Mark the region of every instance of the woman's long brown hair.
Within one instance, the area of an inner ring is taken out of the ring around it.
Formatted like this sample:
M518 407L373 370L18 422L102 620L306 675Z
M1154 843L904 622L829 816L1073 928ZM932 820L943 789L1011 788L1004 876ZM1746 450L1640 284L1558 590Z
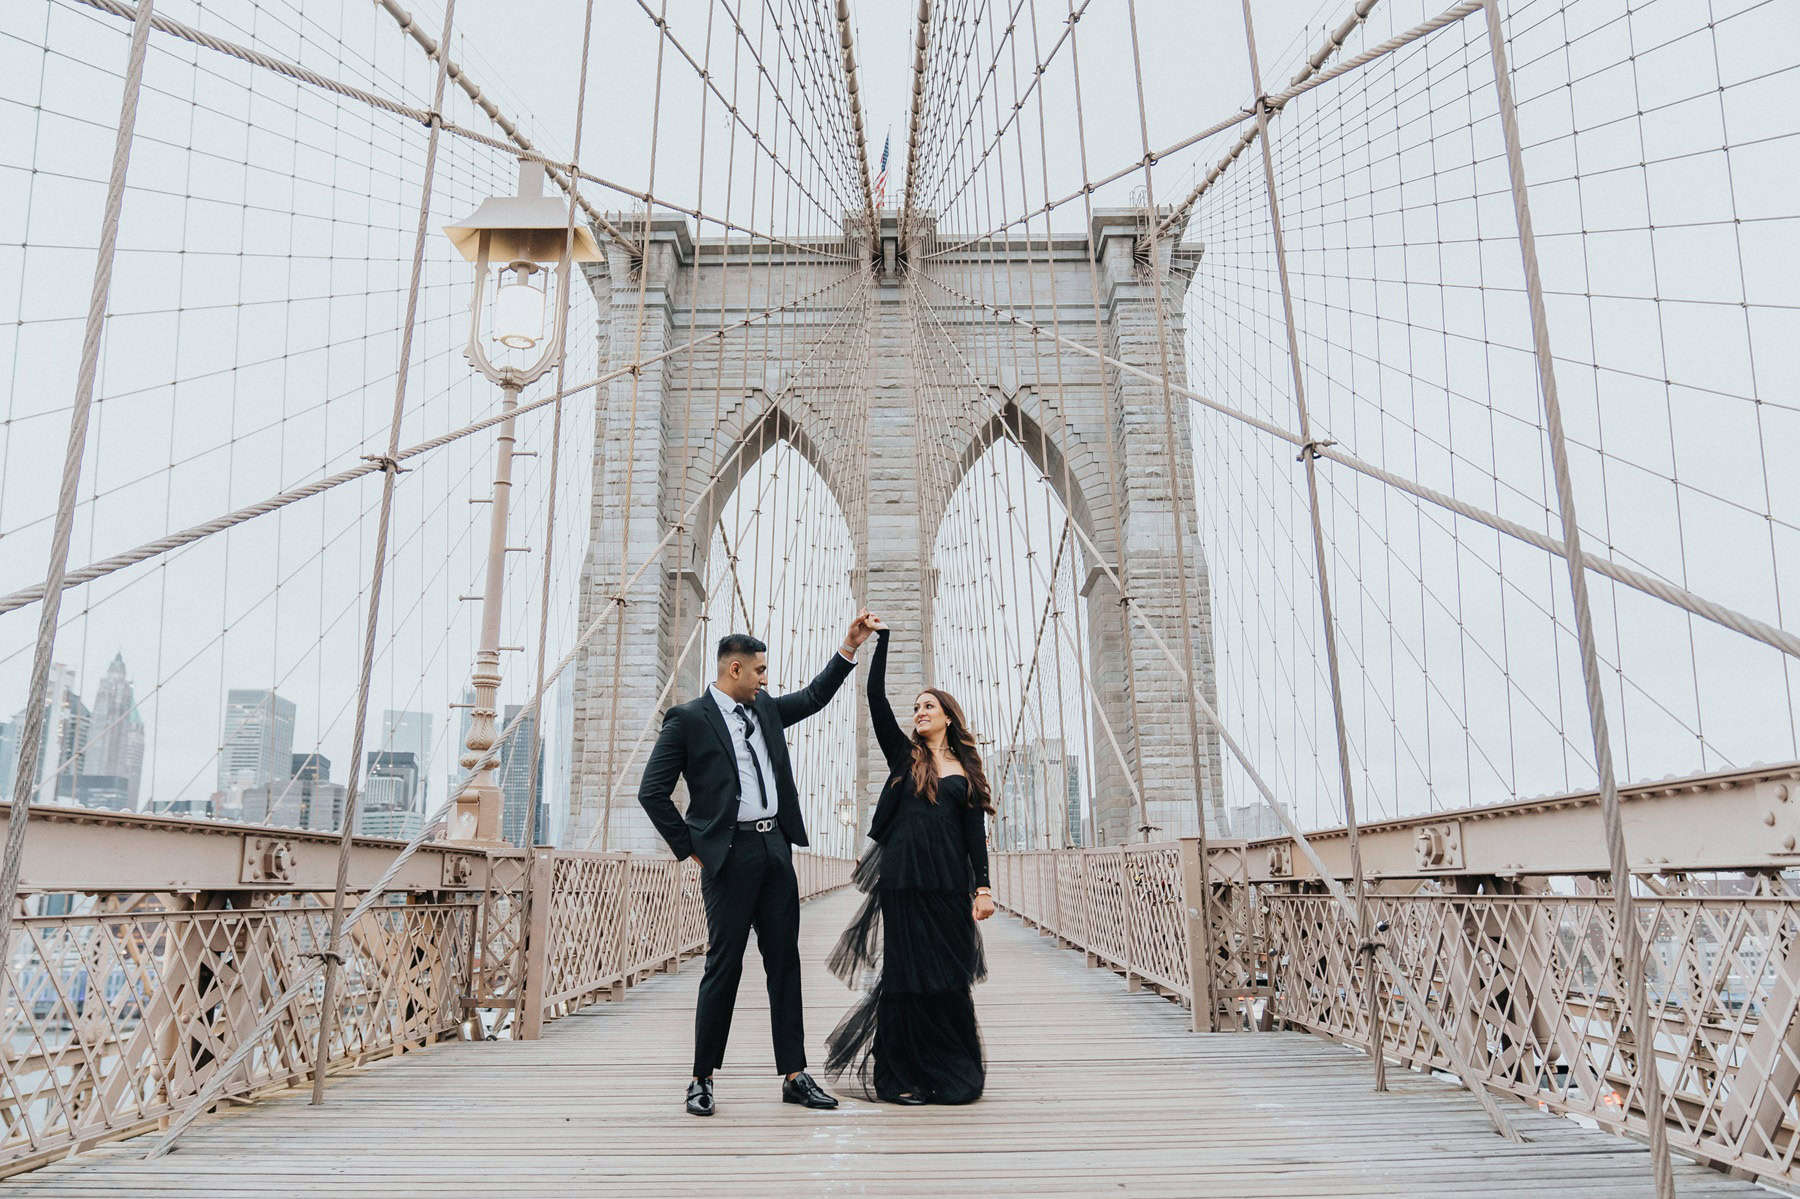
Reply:
M969 804L991 815L995 812L981 757L960 705L950 694L938 688L926 687L923 692L934 696L949 721L945 736L947 746L958 760L967 776ZM912 735L911 777L915 792L932 804L936 804L939 775L935 756L923 738L915 731Z

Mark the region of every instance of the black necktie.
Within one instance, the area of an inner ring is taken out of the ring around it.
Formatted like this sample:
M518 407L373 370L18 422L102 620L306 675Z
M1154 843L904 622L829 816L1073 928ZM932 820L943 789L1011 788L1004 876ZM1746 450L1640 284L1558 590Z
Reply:
M772 807L768 795L761 762L751 738L756 729L751 713L744 705L738 704L734 712L743 722L745 743L755 771L761 803L759 810L766 810Z

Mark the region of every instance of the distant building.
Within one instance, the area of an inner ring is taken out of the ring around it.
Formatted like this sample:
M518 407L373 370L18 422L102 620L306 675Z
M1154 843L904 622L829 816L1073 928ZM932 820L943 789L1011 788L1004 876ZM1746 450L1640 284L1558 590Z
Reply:
M408 797L408 807L429 810L429 768L432 755L432 716L426 712L387 710L383 713L379 750L412 754L417 767L413 794Z
M20 733L19 726L15 721L0 721L0 799L10 800L14 774L17 767L18 744Z
M221 732L218 772L218 791L225 792L285 780L291 777L296 706L272 690L230 689Z
M32 780L17 780L19 788L32 787L36 802L78 803L78 779L82 771L92 714L77 692L73 673L60 663L50 667L49 685L45 700L45 714L38 746L38 761ZM22 708L9 724L7 784L10 789L23 746L20 742L27 713ZM54 787L46 785L45 779L53 771L55 775Z
M292 778L314 781L330 781L331 761L322 754L315 751L308 753L296 753L291 755L290 773Z
M302 802L302 782L297 777L241 789L237 795L239 812L237 818L247 823L273 825L287 827L303 827Z
M1287 830L1281 819L1271 810L1265 801L1234 806L1228 810L1229 837L1250 840L1288 835Z
M1065 846L1078 847L1084 845L1079 757L1071 754L1065 757L1066 796L1065 811Z
M459 760L466 746L476 694L472 686L465 686L461 698L462 702L456 709L458 716L458 728L457 737L449 753L446 798L454 797L465 774Z
M121 810L135 810L139 805L146 739L145 726L136 706L134 692L122 654L116 653L96 691L89 734L84 753L83 769L89 775L125 779L126 800ZM105 803L82 802L91 806L119 807L110 801Z
M237 798L242 810L234 818L251 823L329 832L340 829L347 788L329 780L329 761L316 754L299 754L292 757L301 770L291 778L239 790Z
M207 798L185 798L166 801L153 802L151 810L157 814L161 814L194 818L213 818L217 796Z
M424 828L424 813L413 809L364 811L359 808L357 823L357 833L362 836L409 840Z
M298 826L309 830L335 832L342 827L347 790L343 784L322 780L300 779L297 783L300 799L300 817Z
M536 825L540 839L547 835L546 797L542 785L542 760L532 761L532 744L536 725L534 715L519 720L516 730L499 747L501 760L498 779L503 798L502 815L502 838L515 845L525 845L527 816L533 793L538 797L538 817ZM507 705L501 728L507 728L522 711L522 705Z
M1013 804L1011 820L1016 829L1013 841L1023 848L1060 848L1067 844L1079 844L1079 776L1076 758L1065 756L1063 740L1057 738L1039 738L1024 743L1014 755L1005 796ZM1073 826L1075 837L1068 836Z
M574 736L574 669L569 669L559 677L555 693L554 734L546 737L546 768L548 797L545 810L554 816L570 812L571 765ZM539 842L545 844L556 843L555 831L545 822L540 825Z
M82 773L76 779L75 801L83 807L120 811L134 811L135 807L132 796L132 781L124 776Z
M396 834L384 830L394 828L406 822L398 819L400 814L416 812L413 798L420 790L418 761L412 752L374 751L367 754L367 763L357 811L356 830L359 835L388 836Z

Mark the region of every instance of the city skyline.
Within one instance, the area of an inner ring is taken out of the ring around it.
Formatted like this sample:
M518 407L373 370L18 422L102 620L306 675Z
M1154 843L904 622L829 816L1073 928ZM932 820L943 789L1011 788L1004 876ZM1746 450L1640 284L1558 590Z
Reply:
M274 688L229 688L214 762L215 788L205 794L189 789L163 796L144 786L149 731L123 649L114 651L88 696L77 671L62 663L53 663L41 737L35 801L121 811L148 811L326 831L339 828L348 792L345 783L332 780L332 758L321 749L294 750L302 709ZM376 749L367 752L358 834L406 837L420 829L428 812L433 713L391 708L382 711ZM21 708L0 722L0 799L11 799L25 713ZM54 786L45 781L55 771Z
M52 663L40 735L37 768L31 783L37 802L56 802L116 810L134 810L140 793L145 741L144 724L136 706L131 682L122 652L116 652L100 681L92 707L84 700L76 672L61 663ZM0 795L10 798L19 780L14 779L26 713L21 707L9 720L0 721Z

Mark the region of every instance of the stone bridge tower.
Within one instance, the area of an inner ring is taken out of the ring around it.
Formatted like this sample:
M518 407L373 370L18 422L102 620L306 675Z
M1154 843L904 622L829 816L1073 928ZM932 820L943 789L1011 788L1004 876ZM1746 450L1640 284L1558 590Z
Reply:
M594 494L581 597L581 627L615 604L617 619L587 645L576 665L569 840L584 845L610 811L604 845L648 853L662 847L634 800L645 749L632 754L686 640L704 615L712 528L740 478L763 453L785 440L815 467L846 517L857 555L851 594L914 636L895 639L889 689L902 697L934 676L931 631L936 575L929 556L954 485L997 439L1017 440L1146 618L1179 653L1180 616L1172 522L1184 521L1197 674L1210 701L1214 698L1208 578L1194 508L1187 399L1173 397L1180 496L1170 495L1162 387L1080 352L1056 353L1050 330L1155 374L1161 363L1143 211L1100 210L1084 237L983 239L968 244L928 229L902 245L894 213L884 214L876 235L785 248L734 240L694 240L685 219L657 218L645 263L613 244L592 280L600 300L602 371L704 338L705 343L614 381L600 399L592 463ZM1138 787L1153 837L1193 832L1199 816L1180 673L1128 612L1108 573L1084 546L1090 683L1113 736L1097 729L1093 744L1096 836L1103 845L1139 839ZM1160 263L1172 377L1183 384L1181 301L1199 246L1162 246ZM958 429L928 429L918 397L923 386L953 387L976 417ZM864 829L884 772L862 713L857 714L860 827ZM1201 746L1203 800L1212 832L1223 830L1218 739L1206 729ZM690 654L668 702L690 699L711 675L708 645ZM745 317L816 293L821 297L741 329ZM935 339L921 350L920 306L929 306ZM653 552L659 560L621 595L619 586ZM959 293L1018 316L1018 324L959 298Z

